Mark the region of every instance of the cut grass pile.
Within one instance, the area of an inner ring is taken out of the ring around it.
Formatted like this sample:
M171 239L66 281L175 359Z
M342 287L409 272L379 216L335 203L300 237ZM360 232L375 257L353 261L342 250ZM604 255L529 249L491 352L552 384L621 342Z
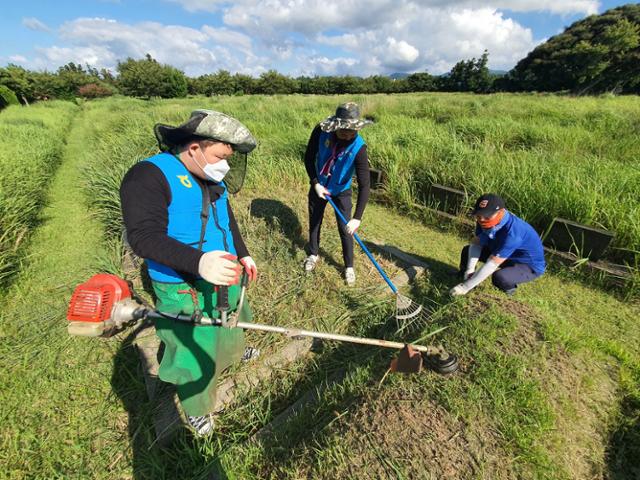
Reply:
M71 120L78 109L75 105L68 102L57 101L55 102L42 102L29 107L12 106L0 112L0 288L5 287L18 268L24 248L31 232L38 221L38 215L43 205L49 181L58 166Z

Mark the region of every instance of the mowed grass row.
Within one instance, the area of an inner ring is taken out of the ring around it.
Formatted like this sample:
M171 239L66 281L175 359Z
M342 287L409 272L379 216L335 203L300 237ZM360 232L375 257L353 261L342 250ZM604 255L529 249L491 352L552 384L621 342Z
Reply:
M38 215L46 198L48 182L58 166L71 120L79 108L70 102L55 101L57 102L42 102L26 108L19 106L12 106L0 112L0 287L5 286L12 275L16 273L24 246L38 219Z
M133 466L142 478L207 471L212 462L241 477L297 478L302 477L346 478L356 476L412 476L415 465L443 475L434 459L424 455L424 444L407 457L389 455L385 435L401 437L406 425L393 421L369 425L365 446L352 413L367 418L367 411L377 408L394 410L399 402L415 402L408 414L418 420L440 407L444 440L465 449L454 441L459 435L475 449L475 461L464 451L453 456L446 448L435 456L444 455L443 463L488 478L581 478L635 472L639 464L629 461L638 451L636 428L639 372L637 310L605 295L550 274L523 291L518 302L495 302L484 297L491 287L479 289L478 299L451 304L445 293L453 281L446 275L462 242L457 238L430 232L371 205L366 221L376 236L433 261L432 276L417 286L411 293L435 312L430 326L412 332L415 339L436 328L449 327L440 338L463 359L464 374L448 381L430 375L382 380L388 353L333 345L310 366L297 366L282 372L275 381L247 393L219 419L219 433L209 441L192 443L184 436L169 453L146 449L153 442L148 421L129 426L139 434L133 440ZM246 189L234 202L250 247L262 270L262 277L250 296L258 319L282 324L376 336L394 335L384 321L386 314L372 291L343 292L336 270L327 264L312 278L299 276L299 263L303 256L306 183L301 158L307 136L322 110L330 112L341 99L309 98L309 105L292 96L288 113L281 106L290 99L268 97L263 99L229 98L154 102L120 101L87 104L94 132L86 138L94 156L88 158L88 192L113 237L121 234L117 189L121 176L132 163L156 152L150 128L156 120L176 124L192 109L207 106L239 116L256 134L261 143L254 156ZM282 433L261 447L245 441L308 388L343 368L348 372L347 380L324 394L322 405L295 419ZM255 335L251 338L268 355L286 340ZM362 259L357 267L364 285L380 283ZM329 252L338 252L338 242L326 229L324 244ZM425 436L432 435L430 423L410 425ZM323 285L322 295L317 294L317 284ZM438 440L427 436L430 445Z

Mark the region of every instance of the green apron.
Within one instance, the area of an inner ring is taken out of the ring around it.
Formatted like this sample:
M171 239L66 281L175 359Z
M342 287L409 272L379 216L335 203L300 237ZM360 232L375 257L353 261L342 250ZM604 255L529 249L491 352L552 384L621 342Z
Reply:
M165 345L165 350L159 367L159 379L176 385L178 396L186 414L192 416L201 416L213 411L216 400L216 391L218 375L234 363L239 361L245 350L244 331L239 328L226 328L218 326L195 325L168 319L157 319L156 324L156 333ZM157 298L156 308L161 312L176 314L193 314L194 306L192 297L188 292L190 287L187 283L171 284L152 281ZM212 318L219 318L219 313L215 308L217 296L213 285L203 280L195 282L200 307L204 316ZM229 303L231 311L235 311L239 300L240 288L237 284L229 287ZM252 314L246 298L241 313L240 321L248 322L252 321Z

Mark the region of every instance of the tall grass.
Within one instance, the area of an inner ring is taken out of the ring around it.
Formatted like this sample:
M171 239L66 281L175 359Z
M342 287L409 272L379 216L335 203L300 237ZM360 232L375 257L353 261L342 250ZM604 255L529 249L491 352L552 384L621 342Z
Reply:
M616 232L616 237L610 258L640 265L640 211L636 191L640 191L636 138L631 132L638 127L632 115L640 106L637 98L576 99L548 96L515 95L479 96L453 95L407 95L355 97L366 113L375 117L378 122L362 132L368 142L372 165L384 169L388 176L387 196L396 204L406 208L408 203L426 203L425 192L432 181L466 189L470 204L476 195L484 191L496 191L506 197L509 208L532 223L542 232L555 215L602 226ZM258 139L259 146L250 156L246 188L266 188L284 184L302 188L307 182L302 159L310 131L324 115L329 115L345 97L269 96L202 98L146 102L132 99L118 98L84 104L91 121L93 134L87 136L86 141L93 154L86 168L86 182L95 211L113 236L119 236L122 230L118 190L122 176L132 164L155 153L157 148L152 132L153 123L162 122L176 125L188 117L190 110L204 107L225 111L246 123ZM600 162L581 162L580 151L602 151ZM630 295L635 288L630 283L625 288Z
M426 203L426 193L431 183L438 183L467 191L469 206L480 193L491 191L502 194L510 209L543 232L555 216L605 228L614 232L616 236L609 257L615 260L638 260L640 248L640 102L637 97L576 98L530 95L411 94L390 96L380 95L353 97L377 122L361 132L367 141L372 165L383 169L388 177L388 195L395 204ZM175 124L185 119L191 109L204 107L222 110L241 119L256 135L260 145L250 157L248 185L261 186L283 182L306 183L302 158L309 134L316 123L331 113L345 97L287 96L197 98L175 101L141 103L131 100L109 100L89 106L104 111L108 118L99 134L96 168L112 170L119 178L128 165L154 151L155 143L150 128L157 121ZM98 182L104 182L105 197L113 194L116 182L93 175ZM113 197L108 205L114 210L117 201Z
M373 110L380 112L380 120L367 137L370 142L373 160L390 172L391 196L397 202L424 202L430 183L438 183L467 191L469 205L483 192L492 191L503 195L510 209L531 223L542 233L556 216L608 229L616 234L610 258L631 259L622 249L640 250L640 150L638 114L640 103L637 98L577 98L502 95L478 97L463 94L417 98L398 97L393 106L374 106ZM394 128L381 128L383 124Z
M39 212L46 198L48 181L58 166L71 120L77 110L76 106L68 102L43 102L30 107L12 106L0 113L0 286L4 286L17 270L27 239L38 219Z

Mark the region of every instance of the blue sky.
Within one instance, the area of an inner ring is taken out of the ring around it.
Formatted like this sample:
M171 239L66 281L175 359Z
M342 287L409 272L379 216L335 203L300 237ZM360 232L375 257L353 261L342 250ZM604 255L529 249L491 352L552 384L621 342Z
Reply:
M485 48L489 51L490 68L508 70L538 44L578 19L627 3L610 0L237 0L119 0L49 1L21 0L4 5L0 26L0 65L15 63L34 70L54 70L65 63L74 62L114 70L118 60L141 57L148 53L161 62L173 65L193 76L224 69L256 76L270 68L291 75L355 74L364 75L425 71L437 74L447 72L458 60L479 56Z

